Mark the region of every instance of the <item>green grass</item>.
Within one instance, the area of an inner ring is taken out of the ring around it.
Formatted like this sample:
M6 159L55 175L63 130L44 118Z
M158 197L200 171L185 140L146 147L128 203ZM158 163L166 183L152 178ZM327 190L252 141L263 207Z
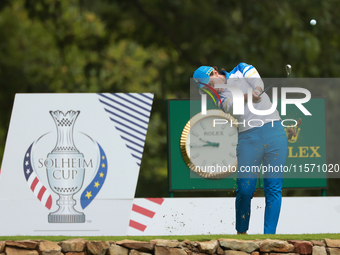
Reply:
M297 235L294 234L290 235L200 235L178 236L87 236L83 237L81 236L77 237L71 236L4 236L0 237L0 240L13 240L17 241L22 240L47 240L57 242L75 238L83 238L87 240L108 241L117 241L127 239L141 241L149 241L154 239L158 239L177 240L182 241L188 239L191 241L205 241L222 238L231 239L253 240L256 239L268 239L291 240L322 240L326 238L331 239L340 239L340 234L305 234Z

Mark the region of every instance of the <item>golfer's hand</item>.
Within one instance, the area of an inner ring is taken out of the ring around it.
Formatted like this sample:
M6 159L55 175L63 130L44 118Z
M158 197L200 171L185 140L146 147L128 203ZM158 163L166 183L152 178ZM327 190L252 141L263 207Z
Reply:
M261 97L259 96L260 92L256 90L255 89L252 93L252 102L255 103L259 103L261 101ZM244 102L247 102L248 96L248 94L244 94Z
M261 102L261 97L259 96L260 92L261 91L255 90L252 92L252 95L253 103L257 103Z

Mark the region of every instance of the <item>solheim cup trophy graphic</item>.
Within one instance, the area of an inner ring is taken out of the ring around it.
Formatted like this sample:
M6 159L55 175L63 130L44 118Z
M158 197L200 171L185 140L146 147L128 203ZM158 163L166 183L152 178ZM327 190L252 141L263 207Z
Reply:
M48 154L46 162L47 164L47 176L50 187L55 193L59 195L59 199L57 202L59 209L55 212L48 214L48 222L53 223L81 223L85 222L85 215L82 213L75 210L74 206L76 202L73 197L81 188L83 184L85 172L84 163L84 155L78 151L74 144L73 135L73 130L75 122L80 112L70 110L65 114L61 111L50 111L57 128L57 142L55 147L52 152Z

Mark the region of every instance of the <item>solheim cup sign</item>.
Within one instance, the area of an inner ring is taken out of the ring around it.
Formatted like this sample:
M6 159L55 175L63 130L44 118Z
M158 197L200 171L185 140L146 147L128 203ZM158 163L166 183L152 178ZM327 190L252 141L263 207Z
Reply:
M57 211L49 214L48 218L48 222L53 223L81 223L85 222L85 214L74 209L76 202L73 197L82 187L84 183L85 169L88 175L96 169L95 177L91 182L87 189L82 194L81 206L83 210L93 199L100 190L104 183L107 171L107 161L105 153L101 146L90 137L84 134L83 139L88 139L93 142L89 144L96 152L86 159L83 154L77 148L74 143L74 138L73 131L75 123L80 112L71 110L64 113L58 110L56 111L49 111L54 120L57 132L56 142L53 150L44 157L37 157L39 145L42 140L47 138L48 133L43 135L30 145L25 155L23 168L26 179L30 188L34 191L36 186L39 182L38 175L44 175L44 170L46 169L47 178L50 189L59 196L58 200L54 202L48 191L44 187L38 194L38 199L42 201L46 207L50 209L55 202L59 207Z
M0 219L0 235L60 235L63 230L69 235L126 235L138 176L153 98L153 94L117 94L20 94L16 96L0 176L0 200L2 211Z

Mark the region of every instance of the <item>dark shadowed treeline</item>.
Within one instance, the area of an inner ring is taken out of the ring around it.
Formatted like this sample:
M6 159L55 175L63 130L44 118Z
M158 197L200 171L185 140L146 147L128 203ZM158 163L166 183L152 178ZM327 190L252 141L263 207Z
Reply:
M339 16L340 6L336 0L321 0L317 1L303 0L296 1L250 0L143 0L112 1L104 0L0 0L0 156L2 157L15 93L94 92L153 92L155 96L136 196L167 196L167 176L166 107L165 100L171 98L189 98L189 79L195 69L200 65L215 65L230 70L241 61L254 65L263 77L285 77L285 64L293 65L293 77L340 77L340 21ZM339 90L332 90L328 88L311 88L314 92L313 96L327 96L328 158L329 162L338 163L340 138L337 129L340 115ZM340 195L339 180L331 180L328 195ZM208 192L204 193L190 193L189 196L223 196L232 195L232 192ZM320 191L285 191L290 195L321 195ZM311 26L309 22L313 18L317 20L317 26Z

